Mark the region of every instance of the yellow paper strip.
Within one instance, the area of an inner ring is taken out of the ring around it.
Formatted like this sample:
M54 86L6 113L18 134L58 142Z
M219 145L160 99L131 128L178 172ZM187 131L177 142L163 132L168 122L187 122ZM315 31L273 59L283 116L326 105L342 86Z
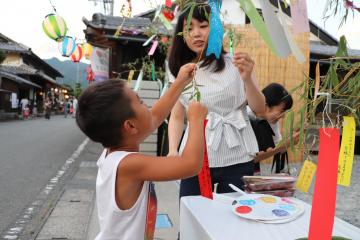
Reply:
M316 171L317 167L317 165L308 160L305 160L296 183L296 188L305 193L307 193L309 190L311 183Z
M343 126L341 146L340 148L338 173L338 182L336 182L340 185L347 186L351 185L350 184L354 156L355 140L355 121L353 117L350 117L344 116L344 121Z
M129 85L132 80L134 75L135 70L134 72L134 70L130 70L129 73L127 82L128 82Z

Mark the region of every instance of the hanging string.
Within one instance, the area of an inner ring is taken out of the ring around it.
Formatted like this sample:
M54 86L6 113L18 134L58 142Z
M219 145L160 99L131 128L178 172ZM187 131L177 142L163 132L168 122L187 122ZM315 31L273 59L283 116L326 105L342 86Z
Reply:
M55 7L52 3L51 0L49 0L49 2L53 9L56 14L57 12Z

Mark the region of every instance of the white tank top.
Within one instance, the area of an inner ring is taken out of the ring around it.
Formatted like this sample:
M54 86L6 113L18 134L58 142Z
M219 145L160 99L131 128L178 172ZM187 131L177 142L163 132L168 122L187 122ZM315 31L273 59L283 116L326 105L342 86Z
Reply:
M96 199L98 210L98 214L100 226L100 231L95 240L114 240L118 239L125 240L132 240L153 239L156 217L156 196L151 182L144 182L141 192L136 202L130 209L122 210L117 206L115 198L115 187L117 168L119 164L130 152L120 151L112 152L106 156L106 148L101 155L97 163L99 169L96 182Z

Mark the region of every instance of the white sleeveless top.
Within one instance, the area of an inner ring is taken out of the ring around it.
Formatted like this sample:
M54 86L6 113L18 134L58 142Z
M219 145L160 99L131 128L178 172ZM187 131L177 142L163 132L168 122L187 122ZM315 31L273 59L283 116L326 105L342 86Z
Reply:
M130 152L120 151L112 152L106 156L107 149L105 149L98 160L97 165L99 169L98 170L96 185L96 198L100 227L100 231L95 240L114 240L118 239L125 240L136 240L144 239L148 234L153 235L153 229L146 233L147 225L146 227L148 203L156 204L156 200L148 201L149 197L150 182L144 182L141 192L136 202L130 209L122 210L118 208L115 198L115 188L117 169L119 164ZM151 225L155 225L155 220L150 219L154 221ZM155 217L156 219L156 205L155 207Z

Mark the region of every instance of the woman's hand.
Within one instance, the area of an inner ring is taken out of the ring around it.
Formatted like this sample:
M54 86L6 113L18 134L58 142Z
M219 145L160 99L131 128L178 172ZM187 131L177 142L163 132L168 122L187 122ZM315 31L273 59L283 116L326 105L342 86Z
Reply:
M252 72L255 64L254 62L247 53L240 52L236 52L238 53L235 53L233 59L233 63L239 70L241 76L244 81L249 81L251 78Z

